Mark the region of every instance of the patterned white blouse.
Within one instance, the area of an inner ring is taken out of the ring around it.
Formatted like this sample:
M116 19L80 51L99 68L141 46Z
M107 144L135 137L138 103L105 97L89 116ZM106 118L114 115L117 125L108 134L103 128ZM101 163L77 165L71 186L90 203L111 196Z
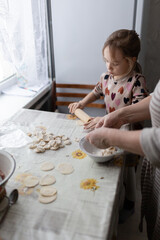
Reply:
M113 76L112 75L107 73L103 73L100 78L100 80L95 87L93 91L94 95L99 99L100 95L104 95L104 99L107 113L109 113L114 111L118 109L138 102L147 96L148 96L148 91L146 87L146 83L145 79L143 75L134 71L131 72L131 73L126 76L125 76L120 79L116 80L115 81Z

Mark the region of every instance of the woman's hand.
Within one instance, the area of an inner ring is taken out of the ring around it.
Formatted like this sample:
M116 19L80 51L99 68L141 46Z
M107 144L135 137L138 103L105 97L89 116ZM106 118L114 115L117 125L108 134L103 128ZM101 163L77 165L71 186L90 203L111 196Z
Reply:
M148 96L139 102L135 104L130 105L117 110L111 113L110 113L103 118L97 123L96 128L105 127L115 128L119 128L123 125L127 123L133 123L143 121L149 119L150 119L149 102L150 104L151 96Z
M69 107L69 111L71 114L75 114L74 113L77 108L83 109L85 107L83 103L81 102L83 101L78 101L80 102L76 102L69 104L68 109Z
M86 139L92 144L96 146L98 148L104 149L109 147L110 146L109 139L109 134L110 136L109 131L111 129L103 128L104 127L97 129L91 132L86 135Z
M102 117L96 125L95 128L105 127L112 128L120 128L124 123L125 125L125 121L124 120L120 118L120 114L121 110L120 108L119 110L117 110L104 116L105 117Z
M116 146L129 152L141 155L142 156L144 156L144 153L140 143L140 139L141 131L128 131L110 128L101 127L101 128L96 129L86 135L86 139L92 144L96 146L98 148L103 149L107 148L111 146Z
M93 129L95 129L96 124L99 122L102 117L92 117L90 121L84 124L84 129L88 130Z

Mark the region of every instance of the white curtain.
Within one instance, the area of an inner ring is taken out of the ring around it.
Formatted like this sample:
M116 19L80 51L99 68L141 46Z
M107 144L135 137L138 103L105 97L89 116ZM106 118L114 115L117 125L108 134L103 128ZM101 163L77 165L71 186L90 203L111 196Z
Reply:
M46 27L46 11L45 0L0 0L0 42L4 58L8 61L12 62L15 68L18 80L18 84L24 87L31 87L37 85L44 85L48 83L48 73L47 50Z

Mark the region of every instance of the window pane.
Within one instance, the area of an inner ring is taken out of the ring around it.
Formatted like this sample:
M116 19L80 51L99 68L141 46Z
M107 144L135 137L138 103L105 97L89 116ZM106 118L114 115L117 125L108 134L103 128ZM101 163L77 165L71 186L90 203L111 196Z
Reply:
M12 63L9 62L5 60L2 53L1 48L0 49L0 82L1 82L10 77L16 73L16 70L12 64Z
M40 0L36 1L32 0L24 0L26 1L18 0L0 0L0 82L12 75L15 74L19 77L25 79L26 87L30 87L38 85L44 85L49 82L48 73L47 48L46 29L46 0Z

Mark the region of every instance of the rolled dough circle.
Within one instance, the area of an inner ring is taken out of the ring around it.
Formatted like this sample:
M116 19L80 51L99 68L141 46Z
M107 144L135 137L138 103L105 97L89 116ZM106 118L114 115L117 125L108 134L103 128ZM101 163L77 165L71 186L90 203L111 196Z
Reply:
M54 165L52 162L46 161L48 162L44 162L41 166L41 170L46 171L48 171L54 169L55 166Z
M40 185L43 186L50 185L56 182L56 180L54 176L52 175L47 175L43 176L40 180Z
M65 174L71 174L74 170L73 166L69 163L62 163L58 165L57 169L60 173Z
M27 187L35 187L37 184L38 186L39 180L36 176L27 176L24 180L24 185Z
M40 190L40 194L43 196L48 197L55 195L57 193L57 189L53 187L49 186L44 186L46 187L42 187Z
M56 200L57 196L57 194L54 195L49 197L45 197L40 195L38 200L40 200L38 201L45 204L50 203Z

